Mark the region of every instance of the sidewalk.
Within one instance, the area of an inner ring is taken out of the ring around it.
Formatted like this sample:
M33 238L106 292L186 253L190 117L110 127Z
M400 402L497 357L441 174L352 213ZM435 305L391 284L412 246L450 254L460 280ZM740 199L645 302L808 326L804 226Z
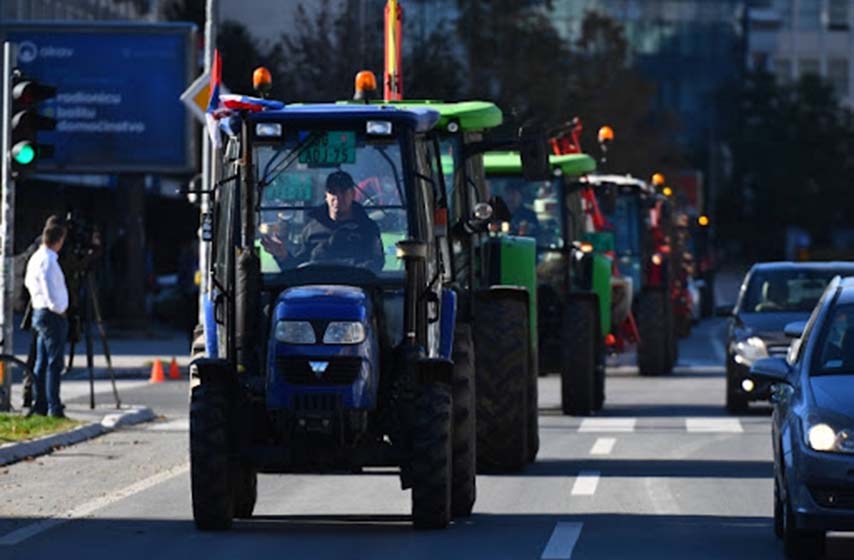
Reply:
M157 325L152 325L148 328L137 332L112 332L107 329L107 338L115 377L125 379L148 379L152 362L156 359L162 360L167 371L172 358L176 358L178 364L182 369L182 374L186 375L186 367L189 363L189 343L185 333ZM62 380L88 379L85 341L80 341L75 347L73 369ZM93 325L93 360L96 379L109 379L106 357L96 330ZM26 362L31 338L31 332L19 330L20 320L17 320L14 335L14 345L15 355ZM15 379L18 384L21 379Z

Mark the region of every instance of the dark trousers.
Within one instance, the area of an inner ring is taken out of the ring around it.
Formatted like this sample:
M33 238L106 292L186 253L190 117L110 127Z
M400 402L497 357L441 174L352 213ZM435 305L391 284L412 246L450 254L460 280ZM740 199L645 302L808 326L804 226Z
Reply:
M36 359L34 372L35 376L33 410L38 413L45 414L61 414L63 410L60 398L60 383L61 375L64 365L64 348L66 341L68 329L68 324L66 318L44 308L34 310L32 325L37 337L36 346Z

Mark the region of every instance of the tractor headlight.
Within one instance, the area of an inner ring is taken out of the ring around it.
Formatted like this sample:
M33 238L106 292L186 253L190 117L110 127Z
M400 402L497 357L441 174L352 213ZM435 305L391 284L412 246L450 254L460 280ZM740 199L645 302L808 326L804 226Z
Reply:
M279 321L276 326L275 333L275 337L278 341L291 344L316 344L316 338L314 330L310 322L304 321L287 321Z
M335 321L328 324L323 339L323 344L358 344L364 341L366 336L365 329L362 323L350 321Z
M743 365L750 366L759 359L768 357L767 347L761 338L753 336L743 341L737 342L734 346L735 361Z

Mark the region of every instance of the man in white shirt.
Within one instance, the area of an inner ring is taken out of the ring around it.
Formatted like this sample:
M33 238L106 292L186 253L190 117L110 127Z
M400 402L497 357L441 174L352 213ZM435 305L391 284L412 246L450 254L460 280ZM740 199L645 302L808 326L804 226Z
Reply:
M32 325L37 337L34 396L34 403L29 414L48 415L55 417L64 417L63 408L60 399L60 378L64 363L64 348L66 341L68 325L65 315L68 305L68 294L64 275L59 265L58 255L65 241L66 229L62 224L49 222L43 231L42 244L30 259L27 265L25 277L25 285L30 295L33 310Z

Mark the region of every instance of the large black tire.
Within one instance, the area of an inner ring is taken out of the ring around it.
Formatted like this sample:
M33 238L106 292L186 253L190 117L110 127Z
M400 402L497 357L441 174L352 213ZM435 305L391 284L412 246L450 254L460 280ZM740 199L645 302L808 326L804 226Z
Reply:
M206 348L204 330L203 326L199 324L193 329L193 339L190 352L191 358L191 362L197 359L206 357Z
M242 465L236 465L232 467L232 482L234 513L234 518L241 519L246 519L252 516L257 499L257 474L255 470L248 466Z
M605 398L606 370L606 353L604 344L600 344L597 353L597 363L595 377L594 406L594 411L598 412L602 410L604 406Z
M563 415L588 416L595 410L597 355L598 323L597 319L598 311L595 300L584 298L575 298L568 301L565 312L562 331L564 338L563 348L564 352L561 374L561 398Z
M429 383L419 387L416 399L413 431L411 472L412 478L412 512L413 524L416 529L444 529L451 521L452 488L453 469L452 464L452 402L451 389L446 385L439 383Z
M529 464L535 462L540 447L539 426L538 382L539 372L538 357L529 346L529 369L527 393L528 400L527 405L527 413L528 417L527 422L528 431L527 438L528 460Z
M476 498L476 416L474 344L472 338L471 325L467 323L456 323L452 358L454 363L453 384L453 473L452 496L452 516L457 517L465 517L470 515Z
M198 385L192 389L190 408L190 464L193 514L196 526L200 530L225 530L230 529L234 515L234 499L229 433L231 403L226 390L216 385Z
M640 374L645 376L652 375L662 375L671 373L676 358L675 353L675 339L673 331L673 320L667 292L659 290L651 290L641 294L639 299L637 320L640 339L637 349L637 358Z
M749 405L749 401L744 395L739 392L737 387L738 381L735 374L729 366L726 375L726 408L729 413L734 414L742 414L748 411Z
M783 501L783 513L784 523L783 536L785 555L792 560L815 560L823 557L825 549L826 539L826 534L822 531L810 531L798 529L795 524L795 520L789 499Z
M530 353L530 340L528 307L524 299L513 297L496 297L490 293L477 305L474 332L476 367L477 467L479 472L508 472L521 470L529 462L527 418Z

